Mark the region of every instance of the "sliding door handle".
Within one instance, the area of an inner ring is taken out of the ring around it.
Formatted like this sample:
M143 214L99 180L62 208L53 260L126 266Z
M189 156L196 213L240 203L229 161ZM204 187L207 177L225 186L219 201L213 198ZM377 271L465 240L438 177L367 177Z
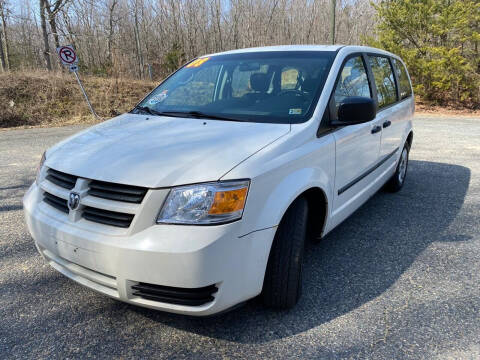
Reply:
M381 127L377 125L378 126L373 127L371 131L372 135L373 134L380 132L382 128Z
M383 123L383 128L387 128L388 127L391 125L391 121L388 120Z

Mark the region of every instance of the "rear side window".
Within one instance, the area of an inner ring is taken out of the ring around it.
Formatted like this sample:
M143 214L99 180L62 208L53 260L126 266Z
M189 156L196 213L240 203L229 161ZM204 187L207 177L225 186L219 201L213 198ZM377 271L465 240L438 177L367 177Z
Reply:
M412 95L412 91L410 82L408 77L406 68L405 67L401 62L397 60L392 58L393 65L397 74L397 78L399 79L400 97L402 99L406 98Z
M379 109L380 108L387 106L396 102L397 100L397 94L395 81L393 72L390 63L389 59L385 57L375 56L369 56L369 60L372 70L377 90L378 102Z

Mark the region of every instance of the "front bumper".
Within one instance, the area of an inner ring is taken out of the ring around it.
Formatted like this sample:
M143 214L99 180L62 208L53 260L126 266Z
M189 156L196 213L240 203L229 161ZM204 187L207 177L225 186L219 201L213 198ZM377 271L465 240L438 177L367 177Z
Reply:
M275 232L275 228L258 231L243 235L241 221L217 226L152 225L134 233L115 233L109 234L96 223L90 227L81 222L77 223L73 222L66 216L40 200L42 190L34 183L24 197L24 207L26 223L40 253L55 269L79 283L106 295L129 303L155 309L178 313L203 316L220 312L257 295L261 292L270 247ZM198 288L214 285L218 288L213 301L197 306L190 306L153 301L135 295L131 287L139 283L144 283L181 288Z

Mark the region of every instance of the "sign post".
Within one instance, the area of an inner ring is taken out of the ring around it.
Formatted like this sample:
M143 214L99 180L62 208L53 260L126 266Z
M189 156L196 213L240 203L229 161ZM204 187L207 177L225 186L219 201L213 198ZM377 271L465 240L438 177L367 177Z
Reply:
M69 67L70 72L73 72L75 76L83 94L90 109L93 115L98 119L100 118L96 113L90 101L81 81L78 75L78 58L72 45L68 45L62 46L56 49L57 53L62 64Z

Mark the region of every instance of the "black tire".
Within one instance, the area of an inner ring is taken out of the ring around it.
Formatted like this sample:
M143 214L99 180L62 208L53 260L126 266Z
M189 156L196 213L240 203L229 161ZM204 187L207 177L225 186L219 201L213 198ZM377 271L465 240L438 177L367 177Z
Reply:
M391 192L397 192L403 187L407 173L408 167L409 151L409 147L407 142L403 148L398 162L396 170L393 176L389 180L386 184L385 189Z
M292 307L297 303L301 293L303 261L307 226L308 206L306 199L300 197L290 206L281 221L275 235L270 253L265 276L262 294L262 298L265 305L278 309L287 309Z

